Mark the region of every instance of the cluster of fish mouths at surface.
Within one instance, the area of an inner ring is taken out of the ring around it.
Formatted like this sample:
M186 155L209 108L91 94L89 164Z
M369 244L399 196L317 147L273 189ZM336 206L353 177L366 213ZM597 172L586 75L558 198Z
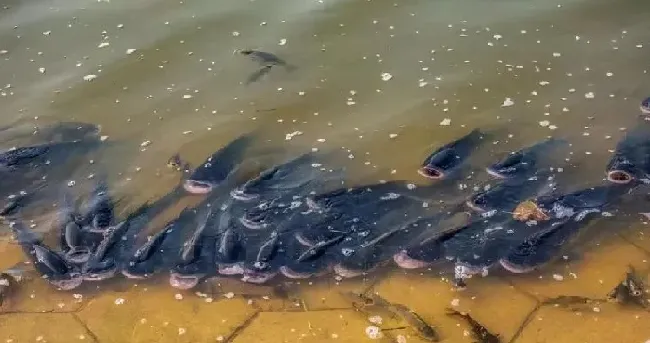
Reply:
M650 182L650 130L641 127L628 133L618 144L605 170L606 182L579 189L570 189L558 179L558 166L549 169L547 160L569 144L565 140L551 138L514 152L505 152L492 164L481 170L496 185L459 198L457 180L467 173L471 156L493 133L475 130L437 149L424 159L418 173L429 181L425 186L416 187L405 181L390 181L351 187L346 186L344 171L322 167L325 154L314 152L282 159L267 169L246 179L239 177L245 154L255 139L254 134L244 134L219 149L197 168L190 170L177 187L161 198L141 205L123 218L117 218L114 209L118 203L104 181L93 181L94 188L78 200L67 191L58 192L56 215L51 228L58 238L58 247L45 245L42 235L25 224L21 209L30 196L24 192L10 196L1 214L36 270L53 285L62 290L70 290L86 282L96 282L121 275L131 279L143 279L169 272L169 284L180 289L190 289L206 278L219 275L236 277L246 282L261 284L276 278L305 279L333 273L342 278L358 277L390 264L406 269L433 268L453 270L455 283L460 287L474 274L486 274L490 268L500 268L512 273L526 273L539 268L557 258L563 248L587 224L620 211L619 200L637 186ZM52 183L55 169L78 148L91 149L100 141L89 124L61 123L40 132L49 143L16 148L0 154L1 173L17 189L3 189L7 194L26 187L37 188L44 172ZM186 196L201 197L198 204L183 211L151 236L145 229L152 219ZM69 136L76 139L52 141L47 132L60 132L58 138ZM92 134L78 138L81 131ZM173 162L182 163L177 156Z

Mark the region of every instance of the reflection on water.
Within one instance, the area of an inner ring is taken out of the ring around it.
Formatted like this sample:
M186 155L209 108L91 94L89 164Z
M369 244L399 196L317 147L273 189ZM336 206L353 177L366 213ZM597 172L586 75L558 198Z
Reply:
M0 12L0 125L4 148L34 144L37 138L55 142L58 137L30 135L33 127L45 128L56 122L80 122L100 125L101 148L76 153L59 165L63 171L46 177L47 191L24 216L29 226L41 233L50 229L52 206L64 188L86 195L89 175L105 178L118 199L117 214L121 219L145 201L161 198L177 186L182 173L166 165L176 153L193 167L244 132L256 132L256 152L244 156L247 170L257 171L306 151L336 152L332 165L344 167L349 185L368 184L383 180L406 180L422 187L429 182L416 173L423 160L436 148L477 128L494 134L470 163L478 170L509 152L553 136L570 142L566 155L551 156L564 163L561 181L571 191L602 182L606 164L626 131L649 124L639 117L639 104L648 94L649 2L635 0L495 1L333 1L197 1L5 1ZM505 342L644 342L650 338L647 313L642 307L609 301L606 295L625 279L630 264L643 281L647 275L650 248L644 223L645 199L638 196L622 201L623 212L592 225L560 259L541 270L517 276L497 269L487 277L473 276L464 292L454 289L448 267L405 270L392 267L349 280L331 276L304 280L281 279L266 285L249 285L230 278L214 278L187 292L169 287L167 274L136 282L119 278L99 283L87 283L70 292L58 292L20 261L25 258L5 226L0 244L0 268L20 277L18 287L0 287L3 296L0 339L11 342L90 340L100 342L231 342L364 341L425 342L411 323L377 310L359 311L345 295L347 291L377 293L390 302L407 306L433 327L445 342L473 342L471 327L461 318L446 315L448 306L467 313ZM184 208L198 203L200 197L185 196L169 210L151 221L146 229L156 232ZM255 49L273 53L293 68L277 68L235 52L239 49ZM461 182L466 196L486 179L478 173ZM55 233L48 233L47 242L59 242ZM13 193L22 185L5 185Z

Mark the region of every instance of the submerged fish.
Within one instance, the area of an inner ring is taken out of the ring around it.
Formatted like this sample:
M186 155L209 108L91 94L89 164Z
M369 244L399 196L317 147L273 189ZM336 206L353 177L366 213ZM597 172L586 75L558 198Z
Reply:
M552 150L567 143L564 141L551 138L536 144L511 153L506 157L500 161L486 168L487 173L499 179L507 179L524 177L528 177L537 172L538 168L539 160L545 158L545 155L552 153Z
M549 173L540 173L529 178L519 178L511 180L506 180L488 190L476 193L469 198L466 202L467 207L480 213L501 212L510 212L514 211L518 204L525 199L533 197L534 198L544 195L551 194L557 185Z
M183 230L192 219L192 212L188 209L184 209L177 218L168 223L163 229L154 235L134 252L122 269L122 274L129 278L141 279L150 277L155 273L165 268L171 268L175 261L175 259L182 243L180 238L182 234Z
M427 157L418 171L420 175L429 179L438 180L446 178L452 173L456 171L466 160L483 138L483 134L480 130L476 129L468 134L439 148Z
M391 316L398 317L414 329L420 337L429 342L440 342L440 336L434 327L427 323L419 314L402 304L392 303L375 293L369 295L353 292L346 292L342 294L353 302L353 305L359 303L357 309L364 310L364 308L369 308L368 312L375 312L371 310L378 308L384 310Z
M129 230L133 224L133 217L131 216L124 221L116 225L106 229L103 233L103 238L98 246L94 250L83 267L83 274L84 280L93 281L98 281L112 278L117 272L120 266L121 261L120 244L124 244L128 237L126 237Z
M572 237L594 217L587 215L587 218L579 218L580 214L571 217L553 220L541 223L542 228L528 237L503 255L499 261L502 267L507 270L514 273L526 273L534 270L546 264L556 257L567 241Z
M237 200L244 201L271 199L277 198L287 193L293 196L298 196L304 192L310 192L317 191L320 184L324 183L328 180L336 177L339 173L334 173L335 177L332 177L331 173L322 171L318 168L314 167L315 157L313 154L304 154L264 171L257 176L231 191L231 196Z
M444 258L444 246L445 242L451 239L461 230L465 228L469 217L465 216L462 220L465 224L454 224L441 227L441 222L448 218L455 217L456 215L439 214L431 217L427 217L417 220L409 225L422 227L422 234L414 239L414 242L409 244L402 250L395 254L393 257L395 264L404 269L416 269L428 267L434 262Z
M49 283L62 290L70 290L79 287L83 280L79 271L70 264L60 255L43 244L35 235L20 222L13 222L10 226L15 235L18 242L27 256L31 261L38 272L46 278Z
M499 336L491 333L482 325L470 316L469 314L460 312L450 308L447 308L447 315L451 316L455 316L459 317L467 322L471 328L473 337L477 340L476 343L501 343Z
M235 172L237 168L243 161L243 154L250 144L252 140L251 135L242 135L210 156L207 160L193 171L187 180L183 184L186 191L192 194L205 194L209 193L216 187L222 184L229 176Z
M207 226L212 224L211 222L213 218L212 212L212 208L206 206L198 215L196 228L193 233L183 245L180 251L178 262L171 268L170 283L173 287L181 289L190 289L196 286L201 279L207 275L216 272L214 265L216 249L216 236L210 232L206 232Z

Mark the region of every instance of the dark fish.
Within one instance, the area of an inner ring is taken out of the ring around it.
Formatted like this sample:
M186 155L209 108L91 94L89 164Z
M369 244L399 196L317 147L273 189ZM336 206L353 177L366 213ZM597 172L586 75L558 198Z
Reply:
M255 72L250 75L249 76L244 84L248 85L250 84L258 81L272 70L272 65L268 65L262 67Z
M549 173L540 173L529 178L519 178L506 180L488 190L476 193L467 200L466 205L473 210L480 213L509 212L514 211L518 204L522 201L529 198L535 198L546 194L550 194L556 187L556 183Z
M279 66L286 67L290 67L285 61L274 54L267 52L257 50L249 49L245 49L241 50L236 50L235 52L248 57L252 60L260 64L260 66L265 67Z
M407 245L413 238L421 233L424 227L416 227L409 225L413 218L418 218L422 208L420 202L409 204L408 199L394 198L378 205L378 209L372 212L370 217L365 217L365 212L362 216L360 229L348 235L349 239L342 243L339 248L339 263L334 265L334 272L340 276L346 278L356 277L374 269L390 259Z
M15 235L18 242L22 247L27 256L31 261L38 272L46 278L53 285L62 290L71 290L81 285L82 281L81 274L71 265L66 262L63 257L46 246L37 238L35 234L25 227L22 223L14 222L10 226Z
M567 143L564 141L551 138L536 144L511 153L502 160L486 168L487 173L499 179L506 179L524 177L528 177L535 173L539 168L538 161L544 158L544 155L551 154L556 147Z
M103 231L103 238L100 243L95 249L83 267L83 274L84 280L93 281L98 281L112 278L117 272L119 268L119 255L117 251L119 248L119 244L126 240L125 236L132 224L132 216L124 221Z
M112 226L103 232L103 238L83 267L84 275L84 279L95 281L102 280L113 277L119 270L128 270L133 259L133 246L142 232L150 221L165 210L172 204L176 202L184 193L179 187L173 191L155 201L142 204L133 211L129 213L124 221Z
M55 165L67 158L74 155L82 150L98 146L98 141L92 140L79 141L52 143L23 147L19 147L0 153L0 167L6 171L26 171L44 166Z
M132 254L122 270L122 274L129 278L141 279L150 277L156 272L166 268L171 268L174 263L182 243L180 238L183 230L191 220L192 214L191 210L186 209L181 212L177 218L173 220L141 246Z
M612 185L603 185L582 189L561 195L545 195L538 198L535 201L540 208L547 213L556 218L563 218L584 211L590 211L599 212L604 211L613 206L621 196L629 192L629 188Z
M421 167L418 171L421 176L435 180L440 180L446 178L463 164L482 139L484 135L480 130L476 129L465 136L459 139L445 145L436 150L425 159Z
M90 256L92 246L87 245L85 237L88 233L84 232L77 222L71 221L66 224L62 234L63 238L61 248L65 253L65 257L69 262L81 264L87 262Z
M277 256L282 243L280 239L280 231L275 230L270 233L268 237L262 241L256 252L256 255L251 262L245 263L242 281L252 283L261 284L267 282L277 274L277 270L273 267L271 263Z
M418 237L414 239L414 243L409 244L402 250L393 256L394 262L400 267L406 269L416 269L428 267L434 262L444 258L444 243L449 240L462 229L466 227L465 225L452 225L440 227L440 223L447 215L441 214L430 217L419 219L409 225L413 226L420 227L423 233Z
M650 183L650 132L645 128L639 128L628 133L618 144L613 155L606 168L607 177L608 181L617 184L629 184L633 181L639 181L645 183Z
M498 214L492 217L477 219L461 229L449 239L444 242L444 253L446 258L455 262L456 266L456 279L463 279L475 274L484 273L497 263L501 257L529 235L531 228L523 222L513 220L511 214Z
M641 112L646 115L650 114L650 97L648 97L641 102L640 107Z
M184 183L184 187L187 192L194 194L206 194L212 191L216 187L223 183L237 168L243 160L243 154L250 144L252 140L251 135L243 135L234 140L224 147L213 154L202 164L194 170L190 176Z
M462 313L453 309L447 308L447 315L452 316L456 316L461 318L467 322L471 328L473 337L475 338L477 343L500 343L501 341L498 335L493 334L489 332L486 328L474 319L467 313Z
M276 199L270 202L262 202L257 206L247 209L243 215L239 219L240 223L245 227L252 230L259 230L278 223L286 219L294 213L296 208L303 204L302 202L297 200L286 203L282 201L284 199ZM289 198L293 198L291 195Z
M284 265L280 267L280 272L285 276L292 279L302 279L319 276L328 272L332 261L333 251L339 243L343 241L346 235L340 234L328 240L321 241L310 247L306 247L296 240L289 244L286 254L289 254L293 257L288 258Z
M556 257L566 242L578 232L580 228L584 227L595 216L589 216L585 218L580 218L581 214L565 218L543 222L541 230L536 232L528 237L519 244L513 247L503 255L499 262L504 269L514 273L526 273L534 270L544 265Z
M246 252L243 236L239 231L235 225L226 224L228 225L221 234L220 234L216 243L217 253L216 261L219 274L226 275L236 275L244 273L243 262Z
M190 289L196 286L200 280L214 270L214 265L216 249L216 237L208 232L206 232L206 227L213 224L209 222L213 219L211 207L207 207L199 215L197 226L193 233L183 245L180 251L179 259L175 266L171 268L170 283L173 287L180 289Z
M234 52L249 57L253 61L258 63L261 67L261 68L249 76L246 82L247 85L257 81L270 72L273 67L283 67L287 71L292 71L296 69L296 66L290 65L285 61L274 54L267 52L257 50L247 49L239 49Z
M259 175L233 190L230 195L237 200L246 201L250 201L256 199L273 199L279 197L287 193L294 195L300 195L305 191L318 191L317 186L332 178L332 174L338 175L338 173L325 172L313 166L315 159L313 154L304 154L298 157L264 171Z
M440 342L440 337L436 330L423 319L419 314L402 304L392 303L375 293L368 295L352 292L347 292L342 294L353 301L353 305L358 304L354 307L362 311L366 308L368 308L368 312L375 312L374 309L380 309L386 312L392 316L400 318L410 326L417 331L418 335L425 340L431 342Z

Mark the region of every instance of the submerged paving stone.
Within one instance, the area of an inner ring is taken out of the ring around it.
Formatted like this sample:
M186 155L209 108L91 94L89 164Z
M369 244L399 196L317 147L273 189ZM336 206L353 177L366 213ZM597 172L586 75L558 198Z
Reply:
M511 274L506 276L515 286L537 297L541 300L562 295L574 295L602 299L622 280L629 265L640 271L648 269L648 255L642 250L634 246L617 236L609 236L605 239L591 242L580 251L580 258L575 260L559 260L539 270L528 274L516 275Z
M474 340L467 335L469 328L464 321L446 315L446 308L451 308L468 313L489 330L492 334L499 334L506 342L512 337L519 327L524 318L536 305L535 300L518 291L508 284L497 278L491 277L486 278L476 277L471 279L466 290L459 291L454 289L450 283L430 275L422 275L397 271L386 278L371 290L391 302L405 305L417 313L430 325L438 331L443 340L450 342L470 342Z
M79 318L94 332L101 342L131 342L135 343L150 342L213 342L219 337L227 337L257 311L242 298L219 298L207 303L203 298L190 294L185 294L181 297L177 296L177 290L153 287L146 290L136 290L125 293L106 292L91 301L79 314Z
M56 343L85 342L92 342L92 339L82 325L70 314L13 314L0 317L0 342L41 342Z
M650 225L640 223L636 223L618 233L625 240L649 253L650 253ZM646 218L641 219L646 222L649 220Z
M250 342L269 343L295 342L391 342L381 339L370 339L366 333L366 328L370 325L353 310L325 310L323 311L301 312L262 312L234 338L233 343L246 343Z
M0 308L1 312L72 312L76 311L83 306L83 301L88 300L74 296L78 291L60 291L56 289L44 279L34 271L26 271L23 275L24 281L20 283L6 303Z
M515 342L520 343L548 342L563 343L587 342L594 343L627 342L646 342L650 337L650 328L647 324L650 320L650 314L644 311L629 309L624 309L615 304L604 303L596 306L592 306L579 311L555 307L544 307L534 314L529 323Z

